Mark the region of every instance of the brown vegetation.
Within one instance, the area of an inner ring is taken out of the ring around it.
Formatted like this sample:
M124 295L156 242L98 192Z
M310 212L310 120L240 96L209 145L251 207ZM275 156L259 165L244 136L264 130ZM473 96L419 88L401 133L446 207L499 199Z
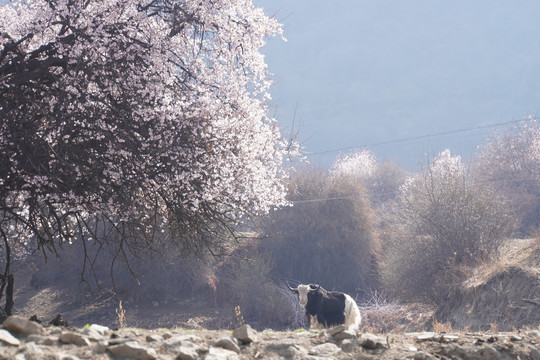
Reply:
M313 169L301 172L294 177L291 187L295 190L291 196L294 206L273 212L263 227L264 240L260 244L260 251L267 255L273 264L275 273L278 277L295 282L324 284L326 289L346 291L354 294L377 288L376 266L376 257L379 250L379 242L375 229L374 214L364 188L348 176L333 176L322 170Z

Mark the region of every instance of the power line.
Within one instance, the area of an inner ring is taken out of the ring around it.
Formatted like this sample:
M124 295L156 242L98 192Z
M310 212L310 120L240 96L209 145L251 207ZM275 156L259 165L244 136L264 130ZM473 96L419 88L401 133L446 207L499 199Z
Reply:
M381 193L368 193L336 197L322 198L309 199L301 200L295 200L290 203L297 204L323 202L339 200L345 200L359 198L364 198L369 199L374 196L379 196L390 195L395 192L383 192ZM526 181L540 181L540 177L529 177L525 178L514 178L497 180L488 182L470 184L467 188L479 187L489 185L504 183Z
M349 150L360 148L370 148L379 146L384 145L393 144L403 142L423 139L432 137L448 135L466 132L470 131L487 129L502 126L524 122L529 121L530 117L526 119L515 120L480 126L448 131L436 133L422 135L379 142L367 144L356 146L351 146L332 149L321 151L309 153L307 154L312 155L318 155Z

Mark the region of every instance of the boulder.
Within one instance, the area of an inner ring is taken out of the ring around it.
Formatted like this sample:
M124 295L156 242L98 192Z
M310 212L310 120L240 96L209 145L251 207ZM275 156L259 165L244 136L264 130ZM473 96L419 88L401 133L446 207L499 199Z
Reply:
M109 335L111 331L108 327L95 324L93 324L88 327L87 327L82 330L82 334L86 335L90 340L97 341Z
M194 344L190 343L189 344L181 345L180 347L176 349L177 355L176 359L179 360L197 360L198 358L198 353Z
M20 340L15 337L8 331L4 329L0 329L0 342L2 342L12 346L19 346L21 342L20 341Z
M212 345L215 347L220 347L229 350L233 351L238 354L242 351L241 350L239 346L236 338L232 337L223 337L219 339Z
M155 350L151 348L146 348L140 345L135 341L130 341L116 345L110 346L107 349L108 352L115 357L120 358L126 358L134 360L153 360L157 358L157 354Z
M91 343L89 339L82 335L77 333L71 332L63 332L60 336L59 338L60 342L61 342L65 344L72 344L80 346L89 346Z
M346 339L342 341L341 346L342 351L348 353L354 351L357 345L356 341L352 339Z
M41 334L44 332L43 327L37 323L23 318L18 316L10 316L3 322L3 327L11 333L22 334L20 335Z
M221 348L211 347L208 352L204 359L207 360L238 360L240 359L237 353L234 352L226 349Z
M375 349L384 348L386 343L386 339L383 337L378 336L371 334L367 333L362 335L360 338L360 343L364 348L369 349Z
M356 334L354 331L348 330L344 330L344 331L337 333L333 336L333 339L337 341L341 341L347 339L352 339L356 338Z
M233 332L233 336L241 342L245 344L248 344L252 342L256 342L257 340L257 332L248 325L246 324L240 327L236 328Z
M309 350L309 355L319 356L324 357L331 357L336 355L341 352L341 350L336 344L330 343L323 343L325 344L318 345L314 347Z

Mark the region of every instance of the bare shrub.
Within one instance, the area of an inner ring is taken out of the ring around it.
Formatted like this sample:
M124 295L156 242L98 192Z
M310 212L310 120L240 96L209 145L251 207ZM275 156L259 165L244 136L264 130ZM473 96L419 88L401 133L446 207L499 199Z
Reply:
M271 280L271 273L273 268L270 262L262 256L252 252L248 257L237 257L231 258L220 267L218 288L219 296L226 304L234 304L239 307L246 322L258 329L268 328L284 328L289 326L293 313L289 300L284 295L280 287Z
M285 283L278 287L278 292L281 296L286 305L289 310L287 313L289 314L288 324L288 328L296 329L303 328L307 329L309 325L307 319L305 308L299 305L298 296L289 290Z
M381 279L388 294L404 301L425 301L437 303L444 298L450 288L465 279L467 268L483 261L487 261L497 256L500 243L514 228L515 223L506 201L488 186L477 186L469 176L459 157L452 157L449 151L445 151L435 158L423 174L412 178L403 188L394 209L394 223L384 243L384 256L381 267Z
M313 168L306 168L299 171L292 180L292 192L289 197L295 205L272 212L261 230L266 239L261 243L261 252L267 255L273 262L276 275L282 279L293 279L305 283L318 283L330 290L337 290L354 293L360 289L369 289L377 287L375 265L379 244L375 229L372 209L365 193L365 188L352 177L343 175L335 176L326 171Z
M395 333L407 331L421 331L425 329L426 324L433 313L433 309L425 305L417 304L409 304L405 305L388 301L383 293L376 291L371 291L364 297L364 301L359 304L359 308L362 316L361 330L365 332L374 333Z

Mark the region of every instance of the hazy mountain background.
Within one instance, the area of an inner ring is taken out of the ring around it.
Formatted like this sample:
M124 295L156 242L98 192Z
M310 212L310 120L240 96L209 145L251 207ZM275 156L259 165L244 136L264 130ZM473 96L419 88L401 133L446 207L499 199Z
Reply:
M270 71L275 75L272 104L272 110L286 132L290 130L294 118L296 125L302 124L299 136L312 163L329 164L338 155L366 145L381 159L388 158L394 159L407 168L414 169L441 150L448 148L467 159L486 135L502 127L496 124L515 122L540 111L540 21L540 2L530 0L504 1L354 0L323 1L319 0L254 0L256 4L284 24L286 43L278 38L270 40L264 50Z

